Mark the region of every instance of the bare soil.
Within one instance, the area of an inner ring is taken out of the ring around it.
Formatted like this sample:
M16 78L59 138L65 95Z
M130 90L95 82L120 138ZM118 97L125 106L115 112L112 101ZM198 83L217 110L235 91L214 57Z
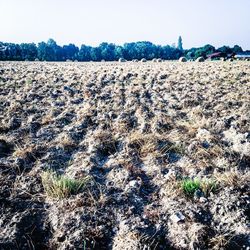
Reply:
M249 196L250 174L250 62L194 62L182 63L178 62L72 63L25 62L0 62L0 249L202 249L250 249L250 200ZM42 172L49 170L76 180L89 175L92 179L91 186L66 198L51 197L45 192L41 177ZM184 193L181 183L186 178L216 182L216 189L196 192L191 198Z

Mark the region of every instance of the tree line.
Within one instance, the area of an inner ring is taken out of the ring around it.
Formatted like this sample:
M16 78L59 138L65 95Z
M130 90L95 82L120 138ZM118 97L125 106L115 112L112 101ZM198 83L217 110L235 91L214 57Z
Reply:
M166 46L156 45L147 41L126 43L122 46L104 42L99 45L100 46L94 47L85 45L81 45L79 49L75 44L71 44L59 46L54 39L50 39L46 42L41 42L37 45L34 43L22 43L20 44L0 42L0 60L31 61L37 60L42 61L65 61L69 60L86 61L115 61L121 58L128 60L138 59L139 60L143 58L150 60L154 58L160 58L166 60L175 60L183 56L187 57L189 59L195 59L201 56L205 57L209 54L217 52L221 52L227 54L234 53L238 53L243 51L241 47L237 45L231 48L227 46L224 46L217 49L209 44L199 48L192 48L185 51L182 47L182 40L180 36L178 42L177 48L175 45L164 45Z

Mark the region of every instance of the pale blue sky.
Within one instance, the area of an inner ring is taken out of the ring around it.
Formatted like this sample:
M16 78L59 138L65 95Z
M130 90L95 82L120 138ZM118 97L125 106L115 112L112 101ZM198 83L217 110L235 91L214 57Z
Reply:
M231 46L235 44L239 44L245 49L250 49L250 0L138 0L29 0L0 0L0 41L21 43L22 42L33 42L47 41L49 37L55 39L60 45L72 42L79 46L80 44L97 45L104 41L119 44L126 42L137 41L150 41L156 44L169 44L176 43L179 35L183 37L183 46L186 48L202 46L209 43L217 47L225 44Z

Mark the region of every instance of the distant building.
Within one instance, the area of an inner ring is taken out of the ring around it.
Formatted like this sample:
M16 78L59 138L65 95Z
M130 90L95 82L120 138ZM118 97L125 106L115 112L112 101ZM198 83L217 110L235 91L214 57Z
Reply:
M207 55L207 58L210 59L215 59L220 58L225 56L225 53L219 52L215 52L217 53L214 53Z
M250 51L245 52L237 53L234 57L238 59L250 59Z
M212 60L213 59L218 59L222 58L227 59L234 57L235 53L227 54L223 52L217 52L213 53L209 55L207 55L207 58Z

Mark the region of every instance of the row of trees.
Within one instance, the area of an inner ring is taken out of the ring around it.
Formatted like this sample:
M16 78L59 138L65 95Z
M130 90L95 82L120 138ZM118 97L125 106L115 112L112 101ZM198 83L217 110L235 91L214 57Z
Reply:
M224 46L216 50L212 45L206 45L200 48L194 48L187 50L183 50L181 36L179 38L177 47L168 45L164 46L156 45L148 41L127 43L122 46L116 45L112 43L101 43L98 47L94 47L83 45L79 48L73 44L59 46L53 39L49 39L47 43L41 42L37 45L33 43L20 43L22 44L6 43L0 42L0 60L27 60L31 61L35 60L46 61L64 61L68 60L89 61L99 61L103 60L108 61L114 61L123 58L127 60L137 59L139 60L143 58L150 60L154 58L161 58L167 60L175 60L182 56L185 56L190 59L194 59L200 56L206 57L207 55L218 51L228 53L237 53L243 51L237 44L232 48Z
M90 61L102 61L100 60L111 61L118 60L119 58L123 58L127 60L138 59L146 58L146 59L150 60L154 58L171 59L178 59L183 53L182 51L176 48L169 46L157 46L150 42L141 42L125 43L124 46L120 46L110 43L102 43L97 47L93 47L85 45L81 45L80 49L73 44L59 46L53 39L49 39L47 43L43 42L39 43L37 47L34 43L21 43L23 44L4 43L0 42L0 60L33 60L38 59L42 61L63 61L67 60Z

